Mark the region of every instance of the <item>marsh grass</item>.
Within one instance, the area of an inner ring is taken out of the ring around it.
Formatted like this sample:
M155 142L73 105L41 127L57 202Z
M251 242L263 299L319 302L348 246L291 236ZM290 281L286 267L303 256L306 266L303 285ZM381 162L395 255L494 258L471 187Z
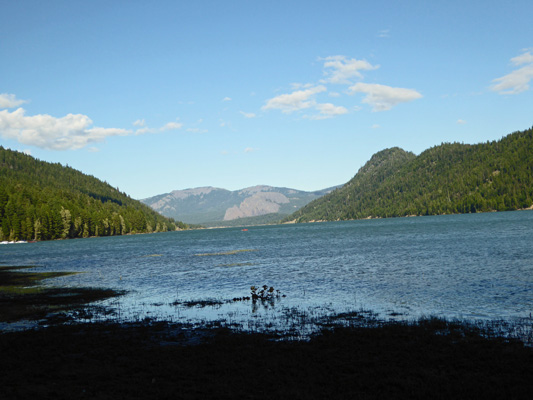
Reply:
M43 287L38 285L44 280L77 274L73 272L20 272L35 267L29 266L9 267L3 266L0 269L0 322L10 322L25 319L41 319L46 317L51 313L62 312L81 305L120 295L124 293L108 289L92 288L65 288Z
M26 266L10 267L2 266L0 269L0 287L8 287L33 286L39 284L40 281L59 277L77 274L76 272L17 272L20 270L35 268L34 266Z
M209 299L202 300L191 300L181 301L177 300L169 304L175 306L182 306L187 308L196 307L200 308L207 307L213 307L220 306L229 302L231 300Z

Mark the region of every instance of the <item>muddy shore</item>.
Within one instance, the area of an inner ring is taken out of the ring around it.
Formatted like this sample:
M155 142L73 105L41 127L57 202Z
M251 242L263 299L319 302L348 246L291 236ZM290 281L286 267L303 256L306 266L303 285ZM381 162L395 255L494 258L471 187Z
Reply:
M193 331L163 322L151 322L132 324L86 324L49 327L44 329L0 334L1 373L0 384L3 399L35 398L44 399L143 399L152 398L205 399L267 399L382 398L498 398L529 399L533 390L533 349L516 340L486 339L472 332L441 334L444 322L427 321L416 325L394 324L373 328L342 328L320 334L308 341L273 341L267 335L235 333L223 328Z
M506 339L485 333L466 324L430 318L413 323L386 323L373 326L325 329L308 340L290 341L263 334L231 331L226 328L193 327L148 319L137 323L75 323L71 320L59 321L46 327L16 332L0 332L0 399L235 399L359 399L396 398L529 399L533 390L533 348L516 339ZM71 300L75 306L92 301L92 296L114 296L118 293L99 292L85 293L57 292L53 289L20 288L21 278L37 282L50 276L33 274L0 267L4 287L0 301L1 314L9 320L25 317L41 318L43 314L68 308Z

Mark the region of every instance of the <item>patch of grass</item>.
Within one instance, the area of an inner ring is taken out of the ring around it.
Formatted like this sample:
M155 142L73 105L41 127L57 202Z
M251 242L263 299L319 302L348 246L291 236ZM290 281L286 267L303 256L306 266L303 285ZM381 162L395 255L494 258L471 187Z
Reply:
M77 274L76 272L18 272L12 268L6 268L2 267L0 270L0 287L18 287L23 286L25 287L37 285L42 280ZM18 267L15 269L28 269L33 267Z
M24 319L42 319L52 312L65 311L75 307L112 297L124 294L110 289L90 288L44 288L37 285L43 280L76 274L75 272L21 272L17 270L33 268L25 265L25 267L0 267L0 322L11 322Z

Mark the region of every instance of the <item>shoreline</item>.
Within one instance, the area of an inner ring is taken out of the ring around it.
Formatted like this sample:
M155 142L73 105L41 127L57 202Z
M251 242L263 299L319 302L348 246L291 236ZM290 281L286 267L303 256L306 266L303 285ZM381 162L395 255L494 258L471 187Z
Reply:
M77 308L89 305L97 301L125 294L116 290L101 288L69 288L41 287L40 282L44 280L64 276L74 275L79 272L21 272L19 271L35 268L35 266L0 266L0 324L9 327L11 323L19 323L23 325L33 325L32 321L47 320Z
M482 337L475 330L437 319L427 319L414 324L393 323L375 327L327 329L305 341L279 341L277 337L265 334L234 332L226 328L192 329L188 326L154 321L124 324L110 323L96 323L52 326L44 329L0 334L0 352L5 371L0 376L4 399L28 398L55 399L85 398L96 399L126 398L133 399L157 398L212 399L248 398L252 399L397 398L498 398L529 399L533 388L533 349L516 340Z
M35 398L44 399L112 399L117 398L140 399L152 398L215 399L247 398L258 399L391 398L442 398L529 399L533 389L533 329L526 332L526 341L503 335L499 325L479 326L468 322L429 318L412 321L385 321L373 318L372 312L358 312L348 315L337 315L321 324L322 329L308 337L295 336L290 332L249 332L220 321L199 325L146 318L136 322L79 322L65 310L91 314L92 301L82 296L79 302L72 302L72 288L55 293L53 288L38 288L39 280L69 273L41 273L16 271L27 267L0 267L0 298L5 310L21 304L29 307L28 319L17 318L18 331L0 331L0 351L3 369L0 379L3 399ZM35 284L20 293L22 282ZM4 288L10 284L15 288L14 295ZM52 303L60 299L58 308Z

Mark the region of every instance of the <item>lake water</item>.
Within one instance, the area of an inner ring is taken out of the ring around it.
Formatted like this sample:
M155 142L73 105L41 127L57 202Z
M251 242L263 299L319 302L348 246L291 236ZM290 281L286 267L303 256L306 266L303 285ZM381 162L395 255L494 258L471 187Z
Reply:
M249 327L262 323L287 324L288 310L315 313L339 313L363 308L373 310L383 317L410 318L432 315L451 318L482 319L513 319L530 316L533 311L533 211L512 212L351 221L323 223L251 227L246 231L236 228L172 232L158 234L72 240L0 246L0 262L5 265L35 265L37 271L77 271L81 274L45 281L50 286L93 286L127 290L128 294L118 299L102 302L117 309L121 320L132 320L153 317L179 321L209 321L222 319ZM171 303L215 299L223 301L250 295L250 286L270 285L286 296L272 303L254 304L250 301L229 302L219 306L187 307Z

